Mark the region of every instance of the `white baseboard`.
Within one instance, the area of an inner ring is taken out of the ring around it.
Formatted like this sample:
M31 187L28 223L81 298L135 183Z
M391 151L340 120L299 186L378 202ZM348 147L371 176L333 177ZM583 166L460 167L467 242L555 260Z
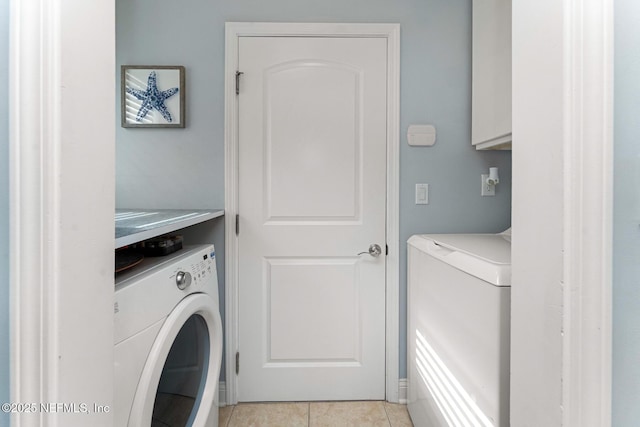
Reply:
M218 390L218 406L221 407L227 406L226 399L226 383L223 381L219 381Z
M408 391L408 382L406 378L401 378L398 382L398 399L400 404L407 404L408 400L407 401Z
M403 404L407 404L407 379L405 378L403 379L399 379L399 387L398 394L399 402L397 403ZM226 400L226 385L224 381L220 381L218 388L218 403L219 407L223 407L227 405Z

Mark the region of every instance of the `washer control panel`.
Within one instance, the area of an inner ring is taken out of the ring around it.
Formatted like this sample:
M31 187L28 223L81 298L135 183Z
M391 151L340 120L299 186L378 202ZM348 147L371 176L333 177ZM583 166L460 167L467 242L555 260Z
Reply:
M173 276L175 279L175 284L180 290L191 291L199 290L204 284L205 279L210 280L212 275L216 274L215 263L215 252L211 251L212 252L203 252L197 257L191 257L189 260L189 264L182 264L177 266Z
M142 262L140 267L144 271L131 271L118 278L116 282L114 308L114 344L117 344L167 317L187 295L204 292L210 295L213 300L218 304L218 287L214 245L199 245L184 248L180 251L163 257L149 258Z

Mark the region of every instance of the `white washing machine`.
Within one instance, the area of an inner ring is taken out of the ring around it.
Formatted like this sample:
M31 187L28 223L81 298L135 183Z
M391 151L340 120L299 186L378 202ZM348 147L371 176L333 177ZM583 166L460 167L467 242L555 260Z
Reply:
M511 253L510 234L460 234L418 235L410 237L408 245L408 408L415 427L495 426L504 427L509 425L510 299L511 273Z
M218 286L214 247L210 244L193 247L187 247L173 254L160 258L149 258L133 271L121 274L116 280L114 314L115 374L114 425L118 427L150 427L161 426L184 427L215 427L218 422L217 392L222 352L222 328L219 310Z

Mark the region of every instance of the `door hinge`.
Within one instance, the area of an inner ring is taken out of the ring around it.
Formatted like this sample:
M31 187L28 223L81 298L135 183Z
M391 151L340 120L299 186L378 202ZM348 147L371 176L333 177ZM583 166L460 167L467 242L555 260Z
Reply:
M388 255L389 253L389 249L388 244L385 244L385 255L389 256Z
M236 71L235 77L236 81L235 92L236 90L236 95L239 95L240 91L240 76L245 73L238 71Z
M235 221L236 219L235 226L235 231L236 235L239 235L239 214L236 214Z
M239 352L236 352L235 361L235 370L237 376L239 373L239 368L240 356Z

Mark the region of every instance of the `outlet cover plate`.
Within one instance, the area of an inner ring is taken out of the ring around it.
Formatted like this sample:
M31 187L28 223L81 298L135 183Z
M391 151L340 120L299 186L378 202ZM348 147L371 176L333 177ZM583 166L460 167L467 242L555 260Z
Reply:
M487 174L482 174L481 177L481 196L495 196L495 185L490 185L486 182L489 175Z

